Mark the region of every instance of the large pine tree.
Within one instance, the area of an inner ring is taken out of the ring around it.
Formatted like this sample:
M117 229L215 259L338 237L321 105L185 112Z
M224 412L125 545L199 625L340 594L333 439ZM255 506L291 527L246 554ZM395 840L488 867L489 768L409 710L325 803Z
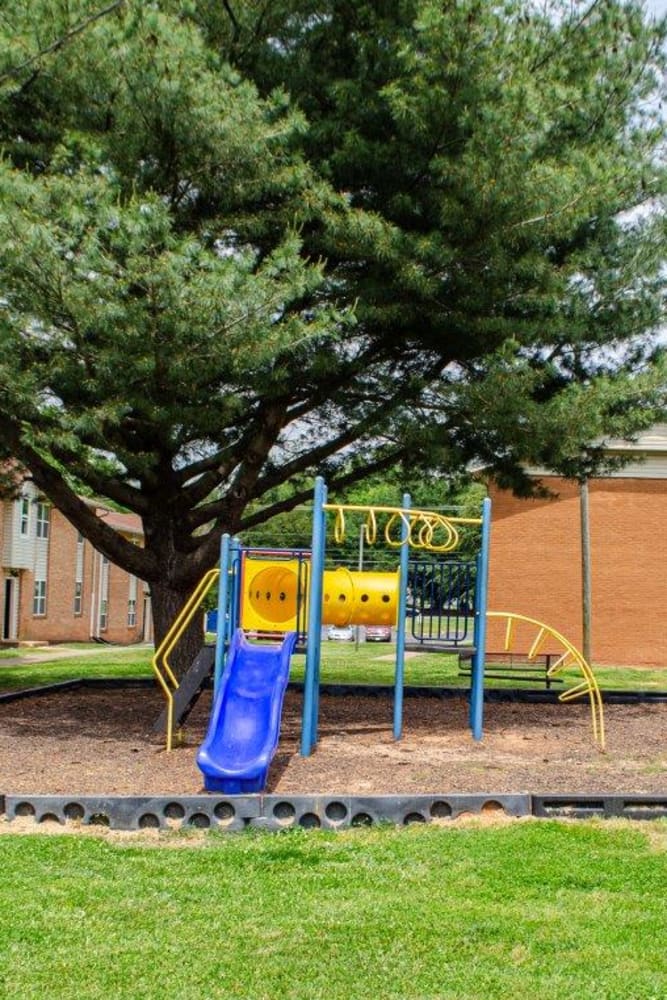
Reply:
M516 483L521 458L545 461L576 474L587 443L603 431L628 431L651 418L663 377L651 341L663 313L660 260L665 223L654 209L664 192L660 121L653 111L663 66L664 27L648 24L637 3L562 4L383 2L206 3L72 0L7 0L0 26L0 268L0 444L28 468L40 488L103 553L151 584L158 638L201 573L215 562L221 532L236 532L305 499L315 470L344 485L403 460L456 466L476 456ZM137 513L144 523L145 548L135 548L93 515L78 494L90 491Z

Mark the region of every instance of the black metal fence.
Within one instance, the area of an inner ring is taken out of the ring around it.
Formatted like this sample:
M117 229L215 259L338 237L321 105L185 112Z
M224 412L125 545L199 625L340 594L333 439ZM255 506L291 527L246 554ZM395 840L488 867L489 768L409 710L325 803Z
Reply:
M434 641L454 646L471 644L473 638L476 576L476 564L474 560L417 558L410 561L408 583L408 603L409 631L416 642Z

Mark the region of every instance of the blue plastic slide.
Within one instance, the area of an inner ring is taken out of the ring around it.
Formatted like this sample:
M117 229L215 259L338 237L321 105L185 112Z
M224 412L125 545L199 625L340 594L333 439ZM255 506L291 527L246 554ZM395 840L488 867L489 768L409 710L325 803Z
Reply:
M216 694L206 736L197 754L197 763L205 778L206 791L234 794L261 792L265 787L270 764L278 744L283 699L289 675L290 660L297 638L297 632L287 633L281 647L252 644L246 640L242 630L238 629L232 638L225 667Z

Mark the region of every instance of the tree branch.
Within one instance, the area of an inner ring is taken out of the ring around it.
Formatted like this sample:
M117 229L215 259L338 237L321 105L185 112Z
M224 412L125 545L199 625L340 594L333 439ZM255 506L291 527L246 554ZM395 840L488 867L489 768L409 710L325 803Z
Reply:
M124 483L112 480L97 474L90 465L85 465L83 469L79 466L76 454L55 444L50 447L50 451L57 460L66 464L72 476L84 480L89 487L101 496L121 505L140 515L146 512L150 505L148 499L139 491Z
M272 422L270 418L271 410L276 408L276 401L259 408L246 429L233 444L219 450L214 454L177 472L177 482L181 485L199 473L202 473L190 485L182 487L179 505L183 510L187 511L204 501L211 492L230 475L235 466L243 466L243 457L258 448L258 443L266 434L267 428ZM276 434L269 445L268 450L272 447L278 434L284 425L287 406L286 400L281 406L281 420ZM262 462L268 453L266 449L262 456Z
M339 491L358 482L371 475L394 467L404 453L404 449L398 449L371 463L364 465L328 481L328 488L330 493ZM262 523L279 514L288 512L312 498L313 491L312 487L307 490L302 490L283 500L277 502L243 519L240 523L238 530L243 531Z
M240 33L240 28L239 23L228 0L223 0L223 6L228 15L232 25L232 44L235 45L238 40Z
M565 27L563 34L562 41L531 65L531 73L535 73L545 65L555 56L565 48L570 42L571 36L579 30L601 2L601 0L592 0L591 4L584 12L574 25Z
M30 446L21 440L21 435L16 427L10 427L5 424L4 434L15 456L29 468L36 486L49 498L57 509L106 557L129 572L145 580L155 579L159 571L154 557L143 549L128 541L96 515L89 505L72 490L61 473L47 462Z
M256 486L262 468L271 450L275 445L281 432L285 425L286 405L274 402L265 408L263 420L259 430L255 429L255 433L250 438L247 448L247 458L242 461L232 482L228 493L238 504L242 504L242 509L247 503L251 493Z
M17 66L11 68L0 75L0 83L17 75L44 57L57 51L63 47L73 38L82 32L88 27L123 5L127 0L115 0L110 5L90 16L72 28L57 40Z
M293 459L289 462L282 463L278 469L255 480L253 486L255 497L260 496L291 478L311 468L315 468L323 461L358 439L366 432L378 425L383 415L393 409L393 401L385 401L355 424L351 425L341 434ZM193 531L205 524L225 516L232 517L235 507L248 502L249 497L234 499L229 494L223 498L201 506L192 511L187 520L188 530ZM250 485L244 481L245 486Z

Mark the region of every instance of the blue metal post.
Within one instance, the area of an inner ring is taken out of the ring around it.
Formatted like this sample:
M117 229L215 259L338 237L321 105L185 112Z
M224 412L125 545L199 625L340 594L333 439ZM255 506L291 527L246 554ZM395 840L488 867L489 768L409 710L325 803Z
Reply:
M317 741L317 723L319 696L319 681L321 645L323 582L326 533L325 530L326 514L323 508L327 497L327 489L323 478L318 476L315 482L310 571L307 640L302 723L301 752L302 756L309 756Z
M230 534L224 533L221 540L220 553L218 588L217 628L215 650L214 687L214 692L217 693L219 682L224 668L225 654L227 643L227 617L229 598Z
M240 597L242 549L241 544L239 539L235 537L231 539L230 550L230 557L229 566L231 581L231 596L229 602L229 614L227 632L228 642L234 634L240 623L240 611L241 601Z
M313 747L317 744L318 738L319 705L320 691L321 651L323 589L324 568L326 547L326 512L322 509L320 513L321 531L321 565L318 569L318 581L319 594L317 600L317 616L315 628L316 640L315 678L313 708L311 715L311 743ZM327 503L328 492L326 484L323 484L322 506Z
M403 520L401 536L402 542L399 575L399 595L397 617L396 650L394 694L393 733L394 739L399 740L402 734L402 724L406 626L407 602L407 591L409 568L409 525ZM407 510L411 507L411 495L407 493L403 495L402 504L403 508Z
M477 565L474 638L475 648L472 664L470 703L470 725L474 740L481 740L483 735L484 672L485 666L489 558L491 512L491 500L485 497L482 508L481 547Z

